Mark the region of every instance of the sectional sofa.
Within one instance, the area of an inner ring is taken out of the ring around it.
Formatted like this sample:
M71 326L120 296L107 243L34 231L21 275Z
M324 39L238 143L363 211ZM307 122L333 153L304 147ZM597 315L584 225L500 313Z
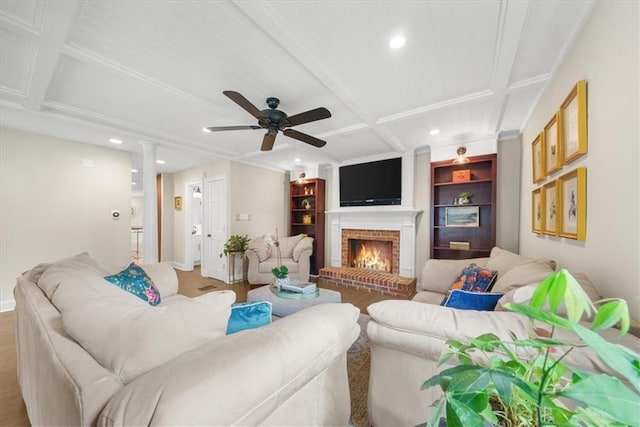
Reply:
M177 295L178 283L175 271L166 264L147 265L142 268L160 292L160 304L155 306L105 281L104 277L115 272L103 268L86 253L50 264L40 264L19 277L15 291L15 326L19 383L30 421L34 425L102 426L159 424L170 425L346 425L351 414L345 352L359 335L358 309L349 304L326 304L315 306L263 327L226 335L227 323L235 295L232 291L210 292L194 299Z

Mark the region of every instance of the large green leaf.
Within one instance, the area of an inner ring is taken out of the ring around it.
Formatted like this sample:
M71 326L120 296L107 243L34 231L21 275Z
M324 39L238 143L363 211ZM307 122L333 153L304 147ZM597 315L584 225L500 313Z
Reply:
M628 388L617 378L603 374L598 374L587 377L558 393L559 396L570 398L600 412L602 412L616 421L631 425L640 426L640 419L637 414L640 409L640 395L632 391Z
M446 412L447 416L447 427L484 427L484 423L483 419L475 410L464 403L455 399L447 399L447 408Z
M627 302L621 299L614 299L602 305L598 310L592 324L592 329L596 331L612 327L619 323L621 324L621 335L626 334L630 326L630 319Z
M507 310L522 314L532 319L541 321L553 326L560 327L564 329L572 329L573 322L570 321L553 313L547 312L529 305L508 303L504 305Z

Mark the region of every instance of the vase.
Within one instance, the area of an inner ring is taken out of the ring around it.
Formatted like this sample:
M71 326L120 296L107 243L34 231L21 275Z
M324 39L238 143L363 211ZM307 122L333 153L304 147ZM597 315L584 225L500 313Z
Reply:
M276 278L274 282L274 284L277 290L280 290L283 284L287 284L289 283L289 279L285 277L286 278Z

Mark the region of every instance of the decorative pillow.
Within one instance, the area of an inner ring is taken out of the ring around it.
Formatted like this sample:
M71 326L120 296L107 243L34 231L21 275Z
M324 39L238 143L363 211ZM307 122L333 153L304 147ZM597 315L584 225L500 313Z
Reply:
M447 307L467 310L492 311L496 305L497 301L505 294L501 293L473 292L456 289L452 289L442 302L441 305Z
M228 335L247 329L254 329L265 325L271 323L272 319L272 303L267 301L249 302L231 304L231 314L228 322L226 334Z
M114 275L104 277L105 280L140 298L153 306L160 304L161 300L161 296L159 291L151 279L145 272L143 268L132 262L126 269Z
M474 263L463 269L454 282L451 287L451 291L456 289L473 292L487 292L491 288L497 277L497 271L493 271L486 268L481 267Z
M299 235L287 237L280 237L279 240L280 249L282 258L293 258L293 248L306 236L303 234L299 234ZM272 249L272 257L276 255L273 254L278 251Z
M254 239L249 242L247 249L253 251L257 254L259 262L263 262L270 257L271 253L270 252L270 248L265 239L265 235Z

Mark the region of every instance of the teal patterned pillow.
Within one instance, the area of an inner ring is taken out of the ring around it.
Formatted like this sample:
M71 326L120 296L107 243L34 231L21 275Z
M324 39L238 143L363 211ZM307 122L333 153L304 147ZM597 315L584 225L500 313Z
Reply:
M160 304L161 300L160 293L153 282L141 267L132 262L126 269L116 274L110 276L104 277L104 279L130 293L144 300L153 306Z

